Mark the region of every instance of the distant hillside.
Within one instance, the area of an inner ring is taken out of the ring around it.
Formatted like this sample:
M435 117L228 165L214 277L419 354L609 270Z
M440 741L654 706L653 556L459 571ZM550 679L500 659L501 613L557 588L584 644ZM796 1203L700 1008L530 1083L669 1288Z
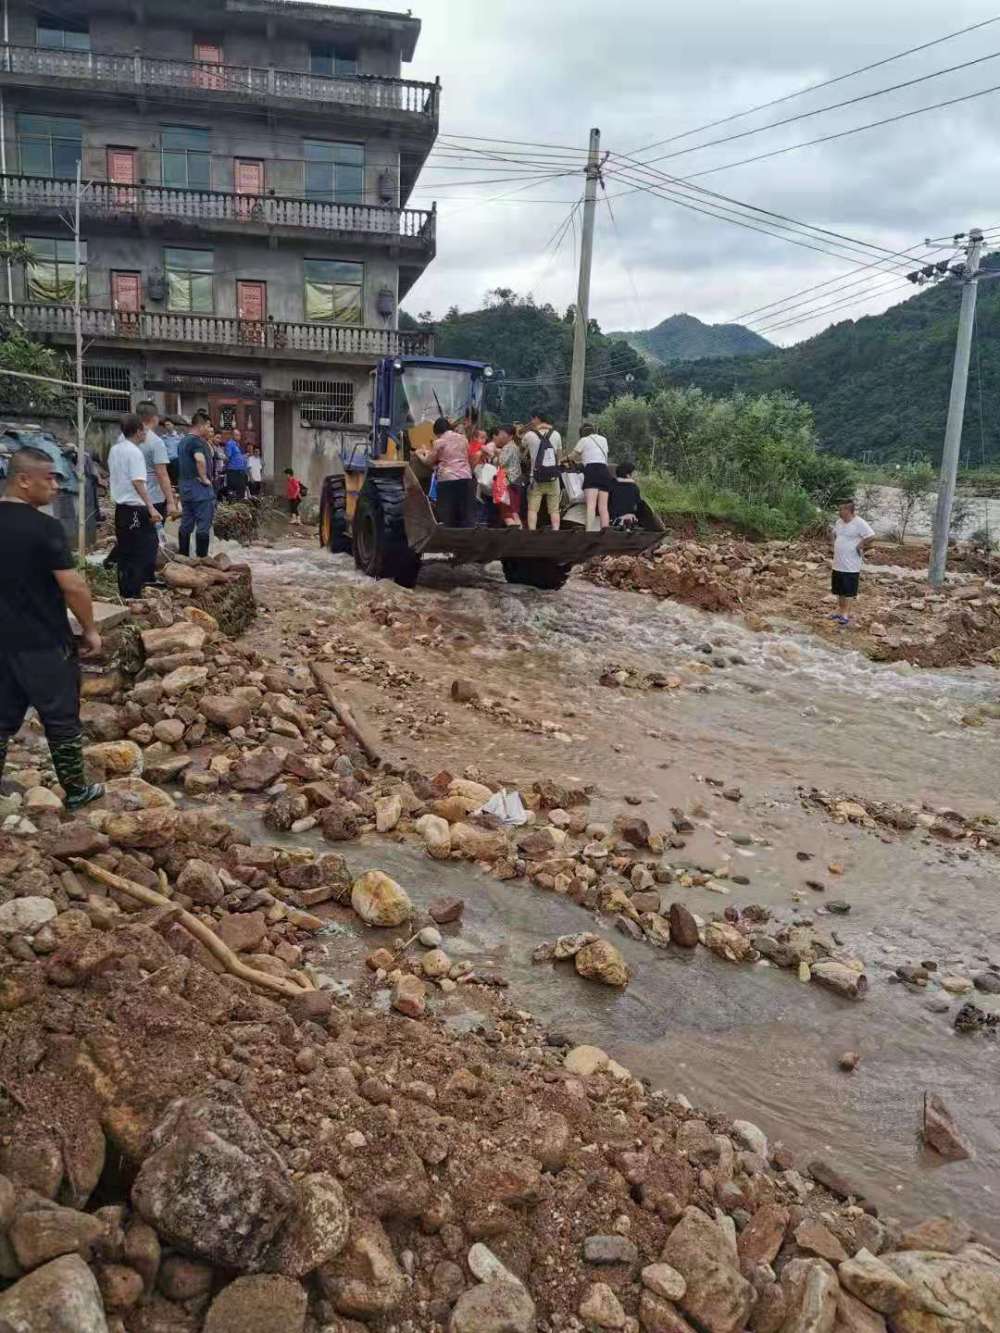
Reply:
M399 327L433 327L436 356L484 360L505 373L489 394L487 405L493 416L522 421L536 408L547 414L554 424L566 424L573 335L572 310L561 316L550 305L536 305L530 296L522 299L506 288L488 294L488 304L482 309L464 312L452 307L443 319L432 323L428 314L415 319L402 311ZM587 346L587 376L584 392L584 413L595 415L616 397L630 391L640 394L648 389L651 377L648 365L631 346L602 333L596 322L591 320Z
M712 359L668 367L656 373L662 383L697 385L718 396L740 389L756 394L783 388L812 406L822 446L840 455L897 461L916 453L939 460L947 410L961 290L957 284L932 285L879 315L840 322L804 342L761 355ZM979 285L976 341L973 350L963 441L963 463L1000 458L1000 281L988 280ZM1000 252L985 260L983 270L1000 273Z
M737 324L708 325L690 314L678 314L667 318L652 329L629 332L613 332L607 336L623 339L651 361L662 364L706 358L724 358L770 351L773 345L763 337Z

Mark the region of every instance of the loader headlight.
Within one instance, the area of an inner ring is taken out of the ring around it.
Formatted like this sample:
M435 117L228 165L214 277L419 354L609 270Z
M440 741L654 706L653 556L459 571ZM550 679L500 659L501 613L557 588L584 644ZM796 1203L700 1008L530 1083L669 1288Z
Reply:
M494 375L494 368L490 365L486 365L483 370L484 378L491 379Z

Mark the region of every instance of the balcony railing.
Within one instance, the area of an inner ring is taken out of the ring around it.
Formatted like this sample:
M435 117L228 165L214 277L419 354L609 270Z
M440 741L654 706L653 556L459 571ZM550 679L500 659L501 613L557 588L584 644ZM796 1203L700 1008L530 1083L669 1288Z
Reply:
M144 184L124 185L98 181L88 184L81 198L81 210L85 216L110 218L134 215L149 218L200 223L224 222L355 234L432 243L435 235L435 215L433 211L364 204L337 203L271 196L258 196ZM8 175L0 177L0 201L12 208L71 211L75 200L75 182L51 177Z
M369 357L431 354L434 336L425 332L355 326L271 320L258 321L222 316L160 312L128 312L86 307L82 311L82 331L85 339L151 346L163 343L204 346L241 351L317 353ZM74 334L73 307L54 304L13 302L0 305L0 315L30 332L72 338Z
M147 96L169 91L228 94L257 102L270 97L424 118L437 119L439 84L368 75L333 77L260 66L238 66L131 55L7 45L0 49L0 69L7 73L141 87Z

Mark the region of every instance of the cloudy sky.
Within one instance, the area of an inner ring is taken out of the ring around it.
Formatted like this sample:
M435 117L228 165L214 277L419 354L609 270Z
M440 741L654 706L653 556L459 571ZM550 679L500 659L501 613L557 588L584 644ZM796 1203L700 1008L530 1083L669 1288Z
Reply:
M925 0L732 0L682 5L652 0L412 0L424 28L408 78L442 78L441 149L451 135L585 147L590 126L600 127L603 148L624 155L992 18L993 7L963 0L945 6ZM988 26L754 115L637 154L642 161L672 153L655 168L678 178L726 166L697 178L696 184L758 207L896 251L975 225L1000 227L1000 92L762 161L730 166L743 159L1000 84L1000 20ZM629 186L613 156L604 176L611 206L599 206L591 312L606 329L647 327L680 310L712 322L728 321L876 259L830 237L799 236L799 240L840 251L834 257L701 214ZM531 171L555 170L555 162L529 166L433 154L411 203L421 207L437 199L440 216L438 258L410 293L410 311L476 308L487 289L502 285L562 307L575 298L575 231L569 227L558 250L553 240L582 191L582 174L525 181ZM833 320L877 311L907 295L884 271L860 272L851 296L884 291L866 303L816 314L787 328L774 326L841 297L838 290L813 294L789 315L757 314L746 320L779 343L799 341ZM998 57L906 88L698 151L683 150L990 55ZM467 139L461 145L495 153L497 148ZM569 153L550 155L578 168Z

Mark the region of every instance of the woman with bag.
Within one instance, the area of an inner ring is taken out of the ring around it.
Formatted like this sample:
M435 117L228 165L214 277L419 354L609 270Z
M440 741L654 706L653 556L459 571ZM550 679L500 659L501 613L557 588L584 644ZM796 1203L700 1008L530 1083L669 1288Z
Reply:
M583 481L587 520L587 531L605 530L610 526L609 507L609 496L614 484L608 463L609 447L606 437L597 433L590 422L583 424L581 437L572 454L583 462L584 474Z
M430 450L416 450L417 456L424 462L435 469L436 495L435 505L437 521L444 527L463 528L472 527L473 481L468 455L468 439L452 428L448 419L442 416L433 423L434 445Z
M522 471L520 448L514 436L513 427L505 426L497 429L494 435L494 442L497 448L497 473L493 481L493 500L503 526L521 528L522 524L520 516Z

